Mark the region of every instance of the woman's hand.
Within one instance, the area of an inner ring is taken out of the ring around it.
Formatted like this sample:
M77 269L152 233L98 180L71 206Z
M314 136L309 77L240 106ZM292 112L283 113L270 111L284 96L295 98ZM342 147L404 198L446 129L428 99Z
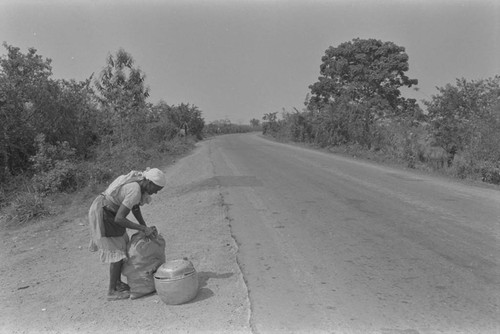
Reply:
M144 232L146 237L151 238L156 238L158 234L157 230L155 226L149 227L146 226Z

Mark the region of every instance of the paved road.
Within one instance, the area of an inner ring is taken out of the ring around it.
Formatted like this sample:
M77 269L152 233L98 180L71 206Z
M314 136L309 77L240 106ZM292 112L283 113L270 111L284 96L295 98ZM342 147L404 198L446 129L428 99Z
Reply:
M255 134L217 136L208 143L215 176L207 184L219 186L227 207L233 235L239 246L238 260L244 274L251 302L251 325L254 333L408 333L500 333L500 273L499 266L500 244L500 191L470 186L445 180L349 159L268 141Z

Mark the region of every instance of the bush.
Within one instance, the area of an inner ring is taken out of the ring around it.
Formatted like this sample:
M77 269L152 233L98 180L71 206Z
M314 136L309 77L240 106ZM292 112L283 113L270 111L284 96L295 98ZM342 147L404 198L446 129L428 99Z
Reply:
M46 142L44 134L40 134L35 137L35 142L37 149L37 153L29 159L33 164L33 168L35 172L47 172L54 168L57 161L72 161L75 156L75 149L71 148L68 142L58 142L54 145Z
M76 172L76 181L78 189L83 188L89 185L93 186L110 182L115 175L112 169L105 165L101 163L97 162L83 162L78 164Z
M466 152L462 152L455 155L450 169L454 176L463 179L481 179L482 181L492 183L491 181L496 179L495 173L498 173L498 168L495 168L493 164L488 162L482 161L475 159L474 155L470 154Z
M40 218L44 216L50 215L50 211L46 205L45 201L41 195L34 192L26 191L28 192L21 192L15 195L13 200L10 205L5 211L5 217L8 223L15 222L23 224L30 220Z
M147 138L150 142L159 143L167 140L171 140L178 135L179 129L171 122L164 122L162 123L158 123L150 127L148 134L148 138Z
M35 190L43 194L69 191L73 191L77 188L76 177L76 165L73 161L75 154L75 150L69 146L68 142L58 142L54 145L50 144L45 141L45 135L41 134L36 136L35 141L37 148L37 153L29 159L33 164L33 169L35 173L32 179Z
M480 167L479 168L481 176L481 180L484 182L494 184L500 184L500 169L498 165L488 161L481 163Z
M169 153L172 155L176 155L181 154L185 152L194 145L194 141L191 137L187 137L181 138L177 137L169 141L163 141L159 143L156 149L159 153Z
M76 164L66 161L56 161L53 168L48 171L37 174L35 174L32 180L35 190L43 194L47 194L51 193L73 191L77 189Z
M460 154L456 154L453 160L452 166L450 169L453 175L461 179L464 179L472 175L473 171L473 167L469 159L468 160L466 156Z

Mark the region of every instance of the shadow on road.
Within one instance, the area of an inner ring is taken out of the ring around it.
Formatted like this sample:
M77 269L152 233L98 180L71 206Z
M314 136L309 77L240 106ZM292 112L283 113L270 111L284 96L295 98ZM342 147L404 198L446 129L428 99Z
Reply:
M214 296L214 292L210 289L206 287L208 279L225 279L233 276L233 273L226 273L220 274L213 272L199 272L198 274L199 286L199 290L195 298L187 303L195 303L209 298Z
M220 274L213 272L200 272L198 273L199 287L201 288L205 287L207 285L207 281L210 279L225 279L230 277L233 276L233 273L226 273Z

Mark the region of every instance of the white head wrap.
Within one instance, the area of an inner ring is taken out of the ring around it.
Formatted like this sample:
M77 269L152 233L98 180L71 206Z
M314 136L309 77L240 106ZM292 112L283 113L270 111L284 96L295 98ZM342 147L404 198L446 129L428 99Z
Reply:
M157 185L161 187L165 187L166 183L166 178L164 174L160 169L154 168L150 169L149 166L142 174L144 178L145 178L151 181Z

